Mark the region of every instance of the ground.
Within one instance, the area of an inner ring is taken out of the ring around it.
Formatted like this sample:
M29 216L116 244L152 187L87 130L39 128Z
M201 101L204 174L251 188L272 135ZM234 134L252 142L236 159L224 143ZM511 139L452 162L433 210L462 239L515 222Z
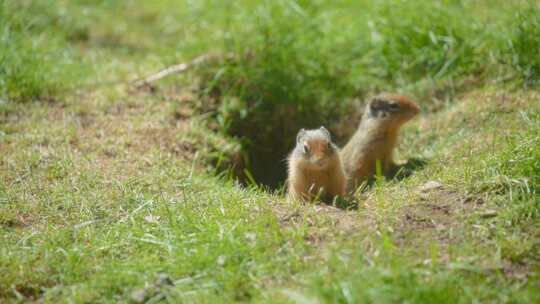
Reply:
M156 6L146 4L123 14L112 4L50 4L61 13L64 7L70 14L102 18L102 23L88 30L87 19L73 23L65 16L56 20L67 33L72 52L96 65L84 81L55 89L44 87L34 96L7 93L0 101L0 302L154 302L377 303L489 302L540 303L540 93L517 75L511 84L484 71L465 71L462 77L413 81L407 76L384 84L416 98L423 112L403 129L395 158L407 163L398 178L377 180L372 186L349 197L336 206L285 201L281 181L270 189L250 175L249 138L240 138L224 127L230 109L242 102L227 95L224 88L236 92L222 83L218 91L206 89L207 70L172 76L153 85L137 88L132 81L159 70L163 65L186 61L222 36L196 22L196 33L213 33L203 42L188 35L192 29L181 28L167 12L170 8L166 1ZM342 103L348 114L330 123L345 139L354 129L365 95L351 88L352 99ZM183 33L190 52L177 56L164 50L178 48L171 33ZM191 8L209 21L215 11ZM15 82L20 89L33 87L25 82ZM117 23L105 17L118 13ZM146 29L147 20L160 20Z

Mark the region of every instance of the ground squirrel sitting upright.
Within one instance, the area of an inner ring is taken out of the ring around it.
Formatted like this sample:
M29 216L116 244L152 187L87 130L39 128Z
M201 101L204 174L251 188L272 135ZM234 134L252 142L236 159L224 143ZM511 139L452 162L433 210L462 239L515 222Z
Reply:
M345 173L341 163L338 149L331 140L330 132L323 127L318 129L310 130L301 129L297 135L297 139L296 146L288 158L288 177L287 181L288 197L294 199L306 200L310 201L318 197L327 202L331 202L335 196L344 196L346 192L346 182Z
M353 136L342 150L340 154L348 181L348 188L353 191L357 186L375 176L378 161L380 162L382 174L386 174L394 165L392 157L393 150L397 143L398 132L401 126L419 113L419 108L417 104L406 96L385 93L372 98L366 107L360 124L357 130Z

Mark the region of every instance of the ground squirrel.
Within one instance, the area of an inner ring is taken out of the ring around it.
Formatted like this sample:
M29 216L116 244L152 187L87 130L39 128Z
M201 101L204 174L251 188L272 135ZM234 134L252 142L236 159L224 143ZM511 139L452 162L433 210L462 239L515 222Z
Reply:
M342 150L340 154L348 181L348 188L354 190L357 186L373 177L376 173L377 167L377 161L379 161L381 166L381 173L386 174L393 169L394 165L392 157L393 150L397 143L398 132L401 126L419 113L419 108L417 104L406 96L385 93L372 98L366 107L359 126L357 130L353 136Z
M338 149L331 139L330 132L323 127L318 129L310 130L301 129L297 135L296 145L293 151L288 158L288 177L287 181L288 197L294 199L307 200L309 201L318 198L326 202L331 202L337 196L344 196L346 191L346 182L345 173L341 163Z

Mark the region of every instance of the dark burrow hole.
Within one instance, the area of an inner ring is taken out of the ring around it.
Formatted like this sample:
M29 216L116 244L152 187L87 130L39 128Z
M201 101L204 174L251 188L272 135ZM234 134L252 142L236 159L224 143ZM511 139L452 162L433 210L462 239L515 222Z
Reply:
M240 150L230 154L217 146L213 151L227 155L214 162L218 171L226 171L246 185L254 183L267 189L273 190L282 188L287 178L287 157L296 144L296 135L301 128L312 129L324 126L331 132L332 140L341 148L356 130L360 121L365 103L361 101L372 91L354 90L339 82L332 86L334 79L330 71L300 80L282 71L270 70L275 74L261 76L261 72L268 72L265 54L272 58L273 54L263 53L258 57L249 52L238 57L216 59L198 68L190 80L190 91L194 96L192 106L193 113L187 113L186 117L196 114L209 118L210 128L232 142L240 143ZM326 90L336 92L326 94Z
M237 109L224 114L223 110L225 102L219 93L213 99L206 96L201 104L201 95L194 94L184 98L177 98L181 107L174 110L174 119L186 119L195 116L204 116L209 128L222 136L220 143L211 145L210 150L209 165L213 165L219 174L225 173L247 186L254 184L264 189L272 191L282 189L287 177L287 157L295 146L297 133L301 128L312 129L324 126L330 131L333 142L341 148L345 145L357 128L360 122L365 104L358 99L343 102L338 106L331 104L326 106L306 108L302 109L295 105L276 105L269 104L267 108L263 107L246 115ZM426 165L425 159L412 158L405 164L396 169L390 178L403 179ZM233 149L223 148L222 143L235 142ZM224 116L228 121L226 129L221 126ZM173 95L178 95L178 92L169 92Z
M324 125L331 133L333 141L340 147L344 145L356 129L360 120L362 106L357 104L353 106L354 111L332 115L322 115L323 110L299 111L295 108L287 106L278 107L264 115L254 115L248 118L239 118L233 121L228 131L229 135L241 139L243 160L241 165L243 170L234 170L236 177L243 183L247 185L253 182L268 190L275 190L280 189L284 186L287 176L287 157L294 148L296 143L296 135L301 128L314 129Z
M333 141L341 148L354 132L360 120L363 107L361 92L345 97L335 94L323 97L317 87L312 93L302 86L308 84L309 80L299 81L287 74L283 74L281 79L274 75L260 83L253 80L248 81L246 74L237 72L246 70L264 71L265 57L259 60L248 52L245 57L221 58L206 63L197 68L189 79L190 85L188 89L172 85L171 96L180 101L180 107L187 107L190 112L185 115L178 113L178 120L196 115L204 116L209 128L224 137L225 141L239 143L240 148L231 152L221 146L213 146L211 151L224 156L210 157L218 172L227 172L245 185L255 184L269 190L276 190L282 188L287 178L287 157L296 144L296 135L301 128L314 129L324 125L331 133ZM179 96L187 92L193 97L188 103ZM311 82L322 81L312 77Z
M284 186L287 176L287 157L295 146L297 133L301 128L314 129L324 125L331 133L332 139L341 149L357 129L361 119L364 104L355 101L348 103L346 107L347 111L340 110L340 113L331 113L328 109L324 110L298 111L291 107L278 107L268 114L264 115L255 115L247 119L246 118L235 120L229 129L229 135L242 139L242 155L241 162L236 163L235 177L248 186L252 181L268 190L275 190L280 189ZM427 163L424 158L409 158L405 163L394 168L386 177L392 179L401 180L408 177L415 171L422 169ZM329 113L332 115L324 115L320 113Z
M218 172L228 174L245 185L255 184L266 190L278 190L283 188L287 177L287 157L295 146L297 133L301 128L312 129L324 126L330 131L333 142L342 148L357 129L360 122L365 104L360 97L332 104L320 104L316 107L303 108L296 105L270 103L246 114L242 113L243 103L236 107L226 103L235 103L225 100L219 91L205 96L195 93L186 97L176 97L182 106L174 111L174 119L186 119L195 115L206 117L209 128L224 136L223 142L235 141L241 144L232 150L222 149L219 144L211 148L212 155L209 159ZM420 169L426 164L425 160L412 158L406 164L396 168L395 175L391 177L400 180L407 177L415 171ZM179 96L179 92L171 91L169 96ZM227 120L227 128L223 127L223 120ZM201 88L195 88L194 92L200 92Z
M212 160L218 172L227 172L245 185L255 184L269 190L278 190L284 186L287 176L287 157L295 146L297 133L301 128L314 129L323 126L330 131L334 143L342 148L356 130L361 119L367 92L359 91L348 97L323 97L312 95L295 98L293 93L295 87L284 90L281 86L277 88L271 87L264 90L265 86L253 84L249 86L243 83L246 79L229 76L219 80L215 68L219 64L207 69L200 69L194 78L190 78L191 85L189 89L190 101L180 100L181 107L186 107L189 113L185 114L178 112L178 120L196 115L206 117L209 128L224 136L225 141L239 143L240 147L231 153L219 145L213 147L213 153L222 155ZM182 95L186 88L172 87L180 90L170 95ZM236 85L241 82L241 91ZM406 177L406 173L401 172L401 177ZM412 168L404 167L406 171ZM174 99L183 99L178 96Z

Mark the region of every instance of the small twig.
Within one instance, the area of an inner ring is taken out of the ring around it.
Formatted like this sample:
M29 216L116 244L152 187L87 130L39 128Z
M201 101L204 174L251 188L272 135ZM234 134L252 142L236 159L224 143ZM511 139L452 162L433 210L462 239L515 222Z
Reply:
M26 300L25 296L20 293L17 289L13 283L11 286L11 289L13 293L19 301L24 302Z
M75 225L72 227L76 230L77 229L83 228L83 227L91 225L97 222L101 221L103 220L88 220L90 221L86 221Z
M31 170L29 170L23 174L15 179L15 180L11 182L10 187L10 188L17 184L21 182L29 176L31 172Z
M199 153L199 151L197 151L194 156L193 159L191 167L189 172L188 177L188 178L186 179L191 180L193 172L195 168L196 163Z
M149 200L139 206L130 213L123 218L118 221L121 223L122 223L126 221L127 219L131 217L137 213L143 208L148 205L153 203L153 200Z
M32 232L28 235L20 239L17 243L17 245L22 244L22 246L26 246L26 244L27 240L31 238L32 237L37 234L37 231L34 231Z
M138 80L134 82L135 86L139 88L152 83L173 74L180 73L190 69L195 66L199 65L202 63L211 59L216 59L220 58L220 55L215 53L208 53L199 56L188 62L183 63L174 65L162 70L143 79ZM227 55L226 58L231 57L231 55Z

